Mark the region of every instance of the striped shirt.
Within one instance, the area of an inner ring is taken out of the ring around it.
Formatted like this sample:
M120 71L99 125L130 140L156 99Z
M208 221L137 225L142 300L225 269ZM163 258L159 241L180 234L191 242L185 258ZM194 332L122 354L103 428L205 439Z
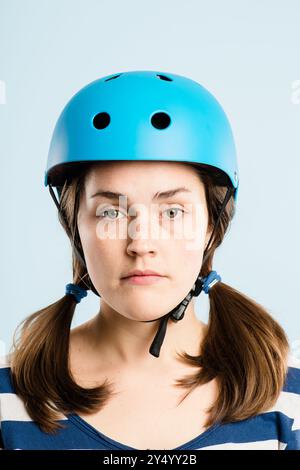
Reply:
M288 370L284 386L274 406L267 411L252 417L237 422L222 424L217 423L209 428L193 439L172 450L180 450L229 449L254 450L258 449L279 450L300 450L300 359L289 354ZM67 449L138 450L132 447L121 443L102 433L76 414L62 415L58 421L66 426L55 434L49 434L42 431L37 423L33 421L27 413L23 402L15 393L11 380L8 355L0 358L0 448L4 449L19 450L17 449L36 450L40 449L59 450Z

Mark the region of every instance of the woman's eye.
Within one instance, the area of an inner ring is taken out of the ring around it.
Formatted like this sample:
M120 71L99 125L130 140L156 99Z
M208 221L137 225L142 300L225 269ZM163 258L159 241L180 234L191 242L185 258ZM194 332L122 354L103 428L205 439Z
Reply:
M117 212L119 213L121 212L117 209L109 209L105 210L96 217L100 217L101 219L106 218L105 214ZM112 217L107 217L111 220L117 220L116 218Z
M183 209L175 207L168 209L164 212L166 212L171 211L169 212L174 213L174 211L181 211L183 214L185 211ZM171 217L171 221L172 220L176 217Z

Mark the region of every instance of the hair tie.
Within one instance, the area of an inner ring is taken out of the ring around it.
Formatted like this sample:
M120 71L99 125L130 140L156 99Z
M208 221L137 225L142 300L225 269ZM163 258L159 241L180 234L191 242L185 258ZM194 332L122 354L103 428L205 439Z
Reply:
M66 292L65 290L66 295L71 295L75 298L76 302L77 303L78 303L82 300L81 299L87 296L87 290L83 288L76 284L70 283L66 285Z
M215 271L211 271L206 277L202 278L203 286L204 287L202 287L205 293L208 294L211 287L216 283L220 281L221 281L221 276Z

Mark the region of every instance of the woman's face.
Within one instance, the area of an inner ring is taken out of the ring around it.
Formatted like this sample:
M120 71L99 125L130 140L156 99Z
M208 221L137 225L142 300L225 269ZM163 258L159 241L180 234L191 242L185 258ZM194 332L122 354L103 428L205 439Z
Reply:
M143 321L156 319L170 311L186 296L193 286L201 268L203 253L209 239L208 226L208 217L203 184L194 169L186 163L149 161L137 162L121 161L95 165L86 178L77 219L79 232L89 275L93 284L101 296L101 305L104 301L111 309L129 319ZM153 270L162 275L157 282L146 284L135 284L123 279L132 269ZM125 196L110 198L109 194L95 195L100 192L120 193ZM184 187L186 189L167 196L158 194Z

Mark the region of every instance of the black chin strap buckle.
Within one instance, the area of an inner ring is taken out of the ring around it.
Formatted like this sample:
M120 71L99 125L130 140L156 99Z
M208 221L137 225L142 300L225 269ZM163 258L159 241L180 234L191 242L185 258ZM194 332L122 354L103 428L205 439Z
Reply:
M173 320L177 321L181 320L184 316L186 310L193 296L192 291L189 292L189 293L181 303L170 312L170 316L171 316Z
M197 287L198 291L200 288L199 286L197 286L198 278L193 289L188 293L184 300L171 311L167 314L161 318L158 330L153 341L149 350L150 354L156 357L159 357L161 347L166 333L167 323L170 318L175 321L180 321L184 316L186 310L192 298L195 294L194 288ZM199 292L200 293L202 289L202 283L201 285L201 289Z
M199 275L194 285L192 290L193 292L193 296L197 296L202 292L203 286L203 277Z
M150 355L151 354L155 357L159 357L161 347L165 336L167 325L168 320L170 316L170 312L168 314L161 318L159 327L149 350Z

